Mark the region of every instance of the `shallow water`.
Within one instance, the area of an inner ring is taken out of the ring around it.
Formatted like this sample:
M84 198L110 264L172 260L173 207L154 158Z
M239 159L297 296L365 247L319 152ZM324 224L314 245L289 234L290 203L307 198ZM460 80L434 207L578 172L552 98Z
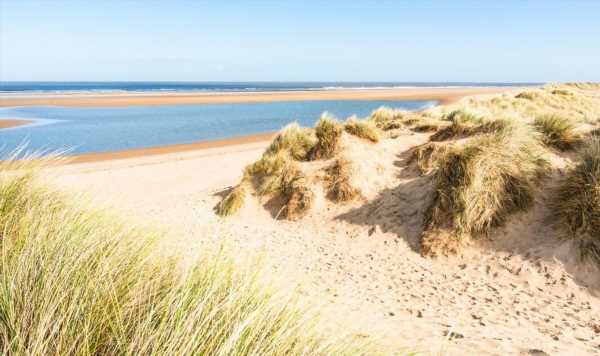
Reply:
M31 151L46 151L67 150L71 154L116 151L218 139L276 131L291 122L297 121L301 126L313 126L322 112L327 111L339 118L345 118L354 114L360 117L365 117L373 110L381 106L415 110L434 105L433 101L387 101L342 100L338 101L312 101L230 104L138 106L111 108L35 107L0 108L0 118L11 118L35 119L35 124L26 126L0 130L0 151L9 153L25 143Z

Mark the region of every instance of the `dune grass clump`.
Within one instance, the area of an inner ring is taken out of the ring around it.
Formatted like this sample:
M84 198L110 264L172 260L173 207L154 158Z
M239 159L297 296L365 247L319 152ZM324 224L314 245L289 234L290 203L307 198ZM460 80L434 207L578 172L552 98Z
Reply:
M509 129L473 138L463 146L454 145L438 162L438 168L435 172L435 195L426 215L424 232L422 242L423 253L430 255L453 252L458 246L465 235L487 234L494 227L502 224L510 214L525 210L531 205L536 185L547 169L549 163L543 157L543 152L538 143L534 132L524 125L515 125Z
M376 126L372 122L368 121L362 121L355 118L349 118L344 124L344 128L346 132L357 137L376 143L380 141L380 135L378 130Z
M247 180L253 182L258 195L263 195L276 193L282 191L287 178L291 173L298 170L296 162L291 157L287 151L280 151L274 154L264 154L259 160L245 168L243 180Z
M267 149L265 154L275 154L283 150L287 150L292 158L296 160L305 160L308 154L318 141L311 129L306 128L302 128L296 123L292 123L283 128L275 138Z
M279 295L260 280L255 265L241 266L223 252L204 254L191 268L185 269L174 260L157 254L149 232L120 225L114 217L80 208L49 190L39 186L31 173L25 170L7 172L3 165L0 169L0 301L0 352L5 355L291 355L335 354L354 355L376 352L369 342L352 337L341 337L324 334L312 313L296 304L294 297Z
M437 132L429 138L433 141L442 141L450 139L463 137L483 133L488 133L501 130L510 123L508 121L500 119L494 120L487 119L462 110L452 111L447 117L447 120L452 123Z
M568 232L565 237L578 240L582 257L588 257L600 263L600 137L594 137L580 150L576 165L559 188L552 205L553 219Z
M575 124L570 120L561 116L552 114L539 116L535 119L534 123L535 129L542 134L542 142L547 146L556 148L560 150L567 150L572 149L580 143L582 138L575 130Z
M342 125L336 120L327 114L325 112L315 126L315 134L318 141L311 151L309 155L312 160L321 159L327 159L332 157L338 148L343 130Z
M296 175L287 185L285 189L284 198L286 199L285 208L285 215L288 220L298 220L305 216L310 210L314 201L314 194L307 182L306 178L302 175Z
M422 175L431 173L436 167L437 169L438 162L446 153L448 151L449 145L445 143L429 142L428 143L415 147L408 159L407 164L415 163L417 169Z
M516 95L515 98L520 99L533 100L537 99L540 95L538 92L532 91L525 91Z
M425 117L421 117L420 119L415 119L415 121L412 125L412 130L416 132L437 132L448 125L444 122L437 119Z
M216 213L220 216L224 217L233 215L239 211L243 204L245 197L246 193L246 189L243 183L240 183L232 189L222 201L217 205L216 209Z
M351 182L352 168L352 162L345 158L341 157L336 159L332 166L327 169L328 176L327 177L328 186L330 194L334 201L339 202L345 202L353 200L361 196L361 190L353 186Z
M394 121L398 121L402 120L406 116L407 112L402 110L398 110L383 106L372 112L369 116L368 120L373 122L377 127L382 128L387 124Z

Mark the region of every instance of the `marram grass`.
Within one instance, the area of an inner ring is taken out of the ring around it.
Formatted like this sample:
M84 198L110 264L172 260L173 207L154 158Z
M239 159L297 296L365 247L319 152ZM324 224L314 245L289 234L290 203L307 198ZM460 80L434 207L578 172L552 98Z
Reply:
M224 252L213 254L206 253L191 269L183 270L174 260L158 257L147 231L130 229L103 214L88 211L39 186L33 173L25 167L2 163L0 170L0 351L4 355L358 355L377 353L367 340L350 337L341 337L321 331L314 316L298 305L293 297L282 298L260 281L255 265L242 266L235 263Z
M353 117L344 122L344 127L345 131L354 136L376 143L380 141L380 135L378 129L372 121L362 121Z
M325 112L315 126L315 133L318 140L317 144L313 148L310 155L311 159L315 160L318 159L329 159L337 152L343 131L343 126L336 120Z
M582 257L590 257L600 264L600 138L592 137L589 141L580 151L576 160L576 164L557 191L552 206L552 211L555 221L564 229L566 237L579 241Z
M579 144L581 143L582 137L575 130L575 123L569 119L556 114L538 116L534 121L534 126L542 135L541 139L544 144L550 147L556 148L560 150L567 150L575 148Z
M423 253L431 255L453 252L464 235L488 234L493 227L503 223L510 214L527 209L532 203L536 185L547 169L549 164L544 157L534 132L527 125L515 125L506 129L472 138L471 141L462 146L457 145L447 149L443 156L438 159L434 177L435 195L426 215L425 228L422 243Z

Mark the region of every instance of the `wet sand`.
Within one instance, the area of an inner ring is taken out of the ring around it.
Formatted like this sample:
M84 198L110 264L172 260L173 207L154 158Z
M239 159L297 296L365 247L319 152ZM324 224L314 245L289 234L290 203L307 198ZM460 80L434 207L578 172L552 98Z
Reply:
M146 148L134 149L122 151L93 153L76 155L66 161L69 164L96 162L102 161L123 159L136 158L145 156L162 155L172 153L180 153L199 150L203 150L213 148L220 148L228 146L236 146L257 143L264 143L266 145L273 137L276 133L265 133L261 134L251 135L224 139L203 141L187 144L180 144Z
M33 122L29 120L13 119L0 119L0 129L2 129L16 127L30 124Z
M468 95L502 92L511 89L507 87L487 87L483 88L420 88L353 90L307 91L297 91L237 93L220 93L216 92L208 93L132 93L78 94L15 94L0 96L0 107L43 105L78 107L107 107L165 105L192 104L258 103L284 101L325 100L436 100L442 104L446 104Z

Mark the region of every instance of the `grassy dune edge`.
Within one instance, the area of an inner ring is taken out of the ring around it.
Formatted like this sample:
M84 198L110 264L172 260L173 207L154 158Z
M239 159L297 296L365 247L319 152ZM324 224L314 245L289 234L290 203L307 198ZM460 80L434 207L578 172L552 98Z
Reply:
M6 355L137 355L142 354L165 355L193 354L204 355L361 355L381 353L370 340L322 329L315 312L299 305L292 293L280 294L262 280L255 265L246 266L235 263L225 251L206 252L191 268L182 271L174 258L157 257L153 251L155 234L146 229L134 229L118 223L118 218L76 206L72 199L66 198L40 184L36 178L36 162L8 162L0 163L0 329L0 351Z
M571 239L583 239L588 242L579 244L582 249L598 254L596 223L600 223L600 200L594 199L596 181L595 162L597 154L589 140L600 128L600 85L591 83L568 83L466 98L456 103L432 108L419 112L410 112L381 107L362 120L352 116L342 123L324 114L314 128L287 127L281 132L261 159L246 169L244 182L250 182L243 196L237 188L221 203L228 206L221 215L232 215L244 207L244 200L256 196L269 198L281 196L288 202L295 188L286 189L290 182L300 180L302 192L324 192L328 206L354 200L379 173L365 170L367 166L382 171L388 169L368 164L366 156L357 154L356 150L386 149L387 142L416 134L429 134L429 142L413 148L407 164L414 167L420 176L430 181L431 194L422 223L421 252L426 255L446 255L458 252L463 244L482 235L488 236L518 213L529 211L552 172L570 170L556 165L556 161L565 162L568 167L577 166L562 191L551 193L558 196L571 194L570 200L555 211L560 221L569 222L558 227ZM295 221L312 212L312 196L304 204L301 213L295 214L289 205L280 207ZM572 155L577 148L586 153ZM341 169L341 163L353 169Z

